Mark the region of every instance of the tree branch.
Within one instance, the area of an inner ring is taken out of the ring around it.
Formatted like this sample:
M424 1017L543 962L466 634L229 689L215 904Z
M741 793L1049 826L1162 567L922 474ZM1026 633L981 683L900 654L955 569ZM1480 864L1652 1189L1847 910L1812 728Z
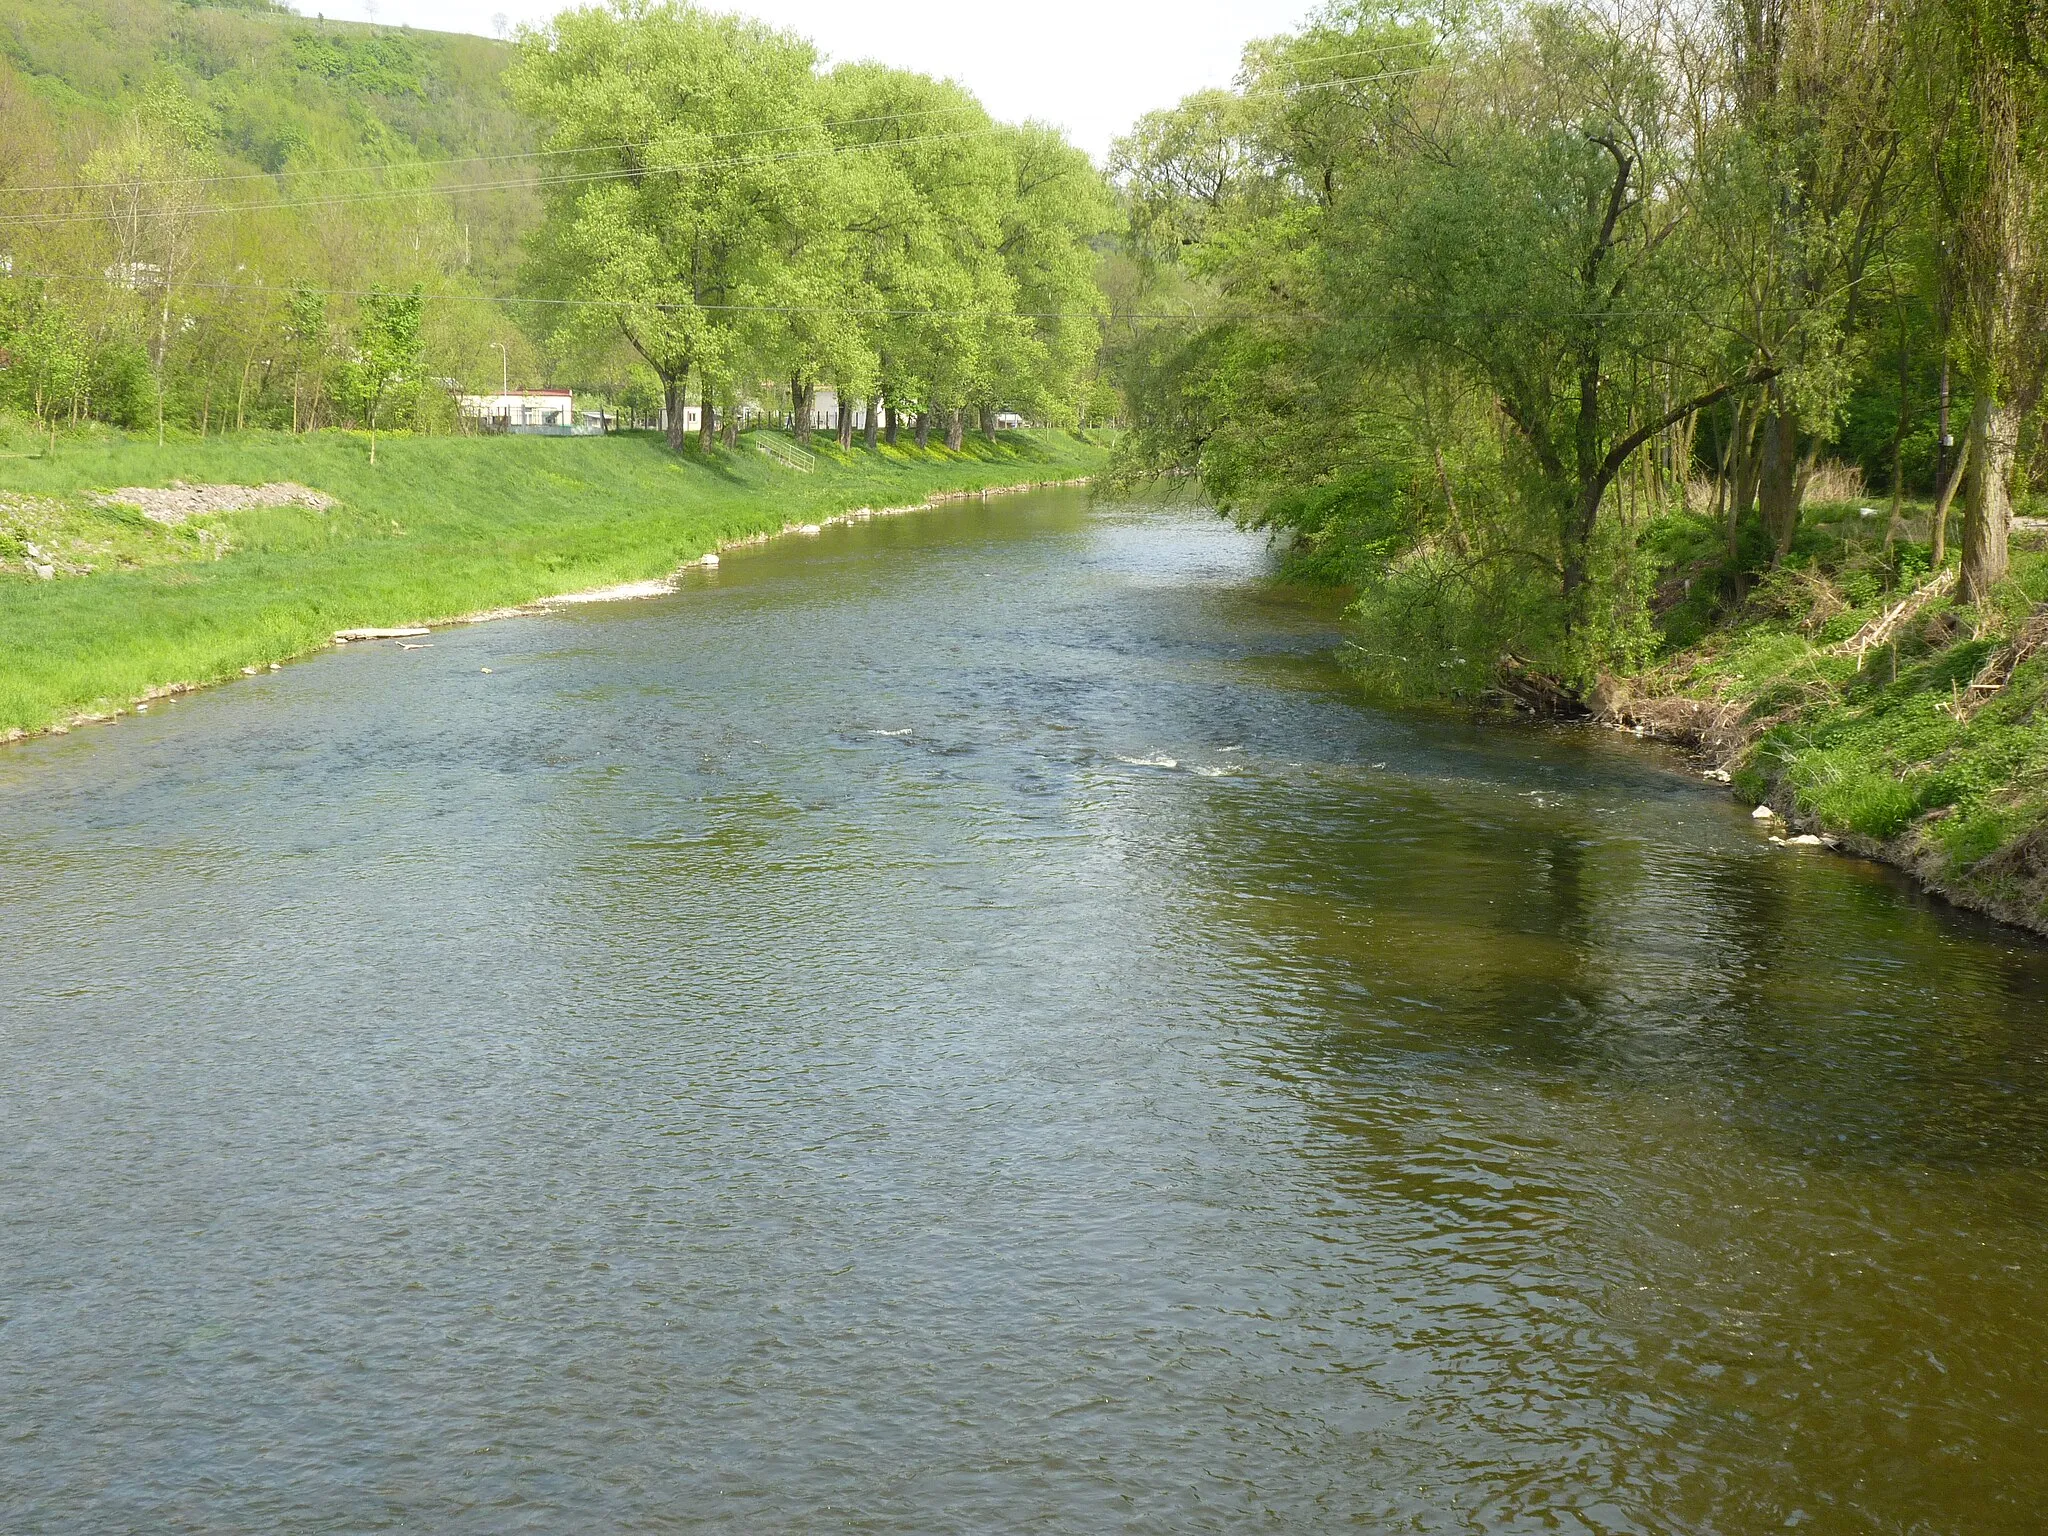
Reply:
M1716 403L1736 391L1767 382L1782 371L1773 365L1755 369L1741 378L1727 382L1677 405L1659 417L1639 427L1612 447L1601 464L1598 483L1604 489L1632 453L1659 432L1685 418Z

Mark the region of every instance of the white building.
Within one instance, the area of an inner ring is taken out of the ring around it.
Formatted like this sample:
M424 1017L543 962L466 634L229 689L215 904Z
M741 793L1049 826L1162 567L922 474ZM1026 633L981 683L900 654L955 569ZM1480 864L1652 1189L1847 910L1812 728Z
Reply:
M517 392L461 396L460 408L463 415L482 424L486 429L514 433L575 433L572 392L567 390L529 390Z

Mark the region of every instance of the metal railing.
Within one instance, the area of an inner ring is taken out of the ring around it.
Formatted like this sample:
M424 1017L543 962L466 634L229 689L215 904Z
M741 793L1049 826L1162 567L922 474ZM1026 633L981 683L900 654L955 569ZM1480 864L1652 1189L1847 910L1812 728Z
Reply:
M817 456L764 431L757 430L748 434L757 450L787 468L806 473L814 471L817 465Z

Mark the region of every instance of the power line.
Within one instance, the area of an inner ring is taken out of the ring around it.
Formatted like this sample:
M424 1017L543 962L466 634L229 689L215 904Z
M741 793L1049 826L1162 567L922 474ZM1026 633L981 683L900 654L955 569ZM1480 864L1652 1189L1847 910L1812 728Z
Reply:
M1030 310L841 304L716 304L465 293L441 291L420 294L425 301L487 304L504 308L524 306L618 311L639 308L670 312L878 315L891 318L1091 319L1116 323L1138 321L1209 324L1290 320L1331 324L1331 317L1306 310L1225 310L1220 313L1071 310ZM1688 316L1701 311L1677 306L1644 306L1617 310L1522 307L1487 310L1487 318L1497 320L1548 318L1558 320ZM320 287L301 283L235 283L207 280L184 280L179 287L211 292L285 295L297 291L338 298L362 298L377 294L388 296L398 290ZM146 286L111 273L16 273L21 280L59 283L76 282L131 288ZM1763 307L1766 314L1799 314L1810 306L1788 304ZM1434 312L1440 318L1455 312L1445 307Z
M276 201L210 205L190 204L170 209L138 210L119 217L157 221L180 217L209 217L229 214L343 206L390 199L446 196L467 193L580 184L671 175L760 164L782 163L988 136L1007 131L1002 124L979 129L957 130L920 136L743 157L720 158L670 166L629 167L492 182L463 183L439 187L389 188ZM99 213L0 216L0 228L50 228L106 221L107 215ZM99 190L117 191L124 184L112 184Z
M653 139L621 139L588 145L490 155L425 159L407 162L364 162L353 165L144 179L109 182L0 186L0 195L19 196L107 190L111 187L136 188L171 186L188 187L274 181L286 178L325 177L441 169L456 166L492 164L643 148L658 142ZM986 110L975 104L962 104L828 121L829 127L843 127ZM788 130L778 127L705 135L709 142L754 138Z
M474 303L505 307L529 306L620 311L637 308L679 312L787 314L865 314L893 318L1098 319L1190 320L1200 318L1184 313L1106 315L1096 310L1040 311L978 308L962 309L842 304L834 305L716 304L457 293L422 292L425 301ZM298 283L235 283L206 280L183 280L178 287L210 292L286 295L296 291L341 298L364 298L374 294L389 295L396 290L317 287ZM21 280L57 283L88 283L135 289L148 286L114 274L28 272L17 274Z
M1326 54L1316 53L1301 55L1285 54L1277 56L1274 61L1297 65L1310 62L1318 63L1365 58L1382 58L1394 53L1407 52L1417 48L1436 48L1440 40L1429 38L1391 44L1379 48Z

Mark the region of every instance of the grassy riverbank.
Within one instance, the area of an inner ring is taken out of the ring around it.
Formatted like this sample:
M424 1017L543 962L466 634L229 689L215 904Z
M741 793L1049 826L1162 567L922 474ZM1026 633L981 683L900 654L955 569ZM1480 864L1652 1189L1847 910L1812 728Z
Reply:
M1930 574L1926 543L1884 542L1885 523L1849 506L1810 510L1791 559L1730 608L1716 529L1692 518L1662 528L1667 559L1660 618L1671 649L1665 661L1638 676L1602 685L1596 713L1698 746L1728 772L1738 793L1777 808L1795 830L1898 864L1954 901L2048 934L2048 531L2034 524L2016 532L2013 576L1991 603L1969 608L1954 601L1953 568Z
M107 433L58 443L51 457L0 457L0 739L117 711L166 688L221 679L328 644L336 629L404 624L531 602L547 596L663 576L719 545L857 508L912 505L936 494L1090 475L1105 450L1068 432L1014 433L956 454L940 448L839 452L821 441L815 473L797 473L748 448L677 456L652 434L595 438L382 438L374 468L360 435L255 433L166 445ZM296 482L334 498L333 508L280 507L201 515L171 527L95 497L118 488Z

